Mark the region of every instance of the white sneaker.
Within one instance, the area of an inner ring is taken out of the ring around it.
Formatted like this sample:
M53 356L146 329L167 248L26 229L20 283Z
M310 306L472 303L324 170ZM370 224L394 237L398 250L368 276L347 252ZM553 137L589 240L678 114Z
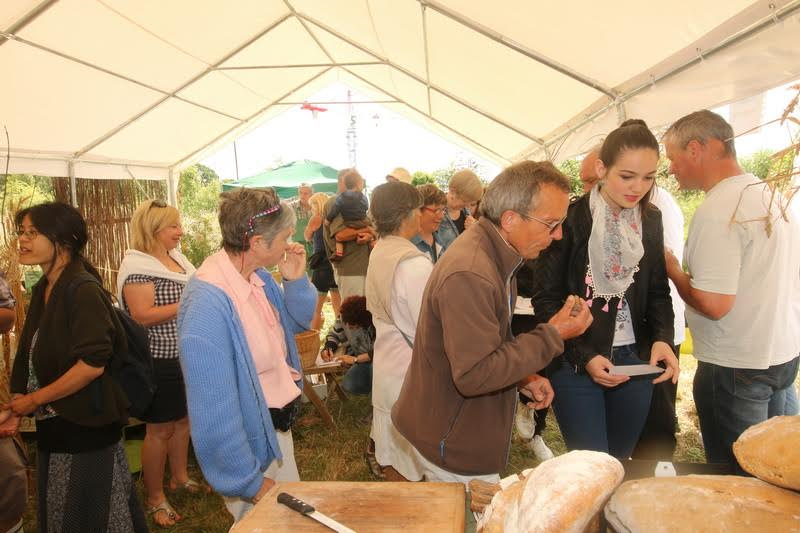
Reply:
M515 418L515 423L517 431L520 437L525 440L529 440L533 437L535 429L534 410L529 408L520 402L518 402Z
M530 440L529 445L533 451L537 459L542 462L554 457L553 453L546 444L543 439L540 435L536 435Z

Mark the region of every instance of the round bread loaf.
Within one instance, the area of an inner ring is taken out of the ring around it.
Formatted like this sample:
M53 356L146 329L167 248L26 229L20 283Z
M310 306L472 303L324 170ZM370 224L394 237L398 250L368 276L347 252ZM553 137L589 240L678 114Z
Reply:
M605 508L605 518L614 531L621 533L683 533L689 531L696 533L714 532L739 533L790 531L800 531L800 494L776 487L757 479L737 476L681 476L677 477L649 478L625 482L612 496Z
M621 482L625 472L620 462L608 454L590 451L574 451L544 462L534 469L527 477L495 495L479 525L478 531L482 533L546 533L582 533Z
M733 446L733 451L742 469L764 481L789 489L800 490L800 416L778 416L751 427L741 434Z

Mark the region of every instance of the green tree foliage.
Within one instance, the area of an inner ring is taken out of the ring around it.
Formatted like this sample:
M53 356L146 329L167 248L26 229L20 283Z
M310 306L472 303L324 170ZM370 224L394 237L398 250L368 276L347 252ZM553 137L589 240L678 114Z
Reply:
M568 177L570 184L571 191L573 196L579 196L583 194L583 185L580 179L580 172L581 162L575 159L570 159L562 162L558 167L561 172Z
M429 173L421 171L413 172L411 185L416 186L430 183L435 184L436 182L433 176Z
M186 169L181 173L179 181L179 208L182 217L185 234L182 241L182 251L193 264L199 266L204 259L219 249L221 241L221 235L217 219L217 214L221 184L218 176L212 169L198 164Z

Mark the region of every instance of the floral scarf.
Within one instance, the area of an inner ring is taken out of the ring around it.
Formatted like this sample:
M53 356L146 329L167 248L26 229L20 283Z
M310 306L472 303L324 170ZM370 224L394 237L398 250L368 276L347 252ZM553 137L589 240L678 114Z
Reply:
M639 269L638 265L643 255L641 209L638 203L634 208L623 209L618 213L614 212L600 193L601 185L590 190L589 204L593 222L588 245L589 263L586 276L586 299L590 307L597 297L606 301L602 311L607 312L609 301L613 298L619 298L618 308L621 307L627 288L632 284L634 275Z

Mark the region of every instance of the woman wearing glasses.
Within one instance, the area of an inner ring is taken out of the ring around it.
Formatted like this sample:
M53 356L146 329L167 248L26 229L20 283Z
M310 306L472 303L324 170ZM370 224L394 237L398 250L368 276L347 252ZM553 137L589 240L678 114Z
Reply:
M555 393L554 410L568 448L603 451L620 458L630 458L646 419L654 383L678 379L679 367L672 348L673 332L673 314L665 268L661 213L648 202L655 180L659 154L658 142L642 120L629 120L608 135L602 147L596 170L602 180L592 190L570 206L563 228L563 240L554 242L533 265L533 307L538 318L545 321L555 314L569 294L584 297L590 305L594 321L582 336L565 343L565 357L555 362L549 374ZM665 371L656 377L649 375L633 377L616 374L620 367L647 363L665 365Z
M44 274L32 290L31 301L19 343L11 378L12 399L8 407L14 412L1 429L16 431L20 416L32 415L36 418L37 442L38 531L149 531L129 471L122 439L122 429L128 418L128 400L118 384L105 370L113 355L126 349L124 330L113 310L111 300L102 287L99 274L83 254L88 239L86 222L75 208L61 203L45 203L21 210L15 217L19 238L19 260L21 264L41 267ZM78 278L98 280L78 284Z
M419 226L419 233L411 239L418 249L429 256L434 265L447 248L439 237L438 232L443 219L446 208L446 195L433 183L416 186L423 198L423 205L420 209Z
M184 289L195 268L177 249L183 234L178 210L160 200L147 200L138 207L131 220L131 249L126 251L117 276L117 298L134 319L148 328L150 350L152 357L157 388L148 412L143 418L147 422L146 433L141 453L147 512L158 526L172 527L181 517L168 502L164 490L164 472L168 458L171 475L169 486L172 491L179 489L194 493L207 492L209 488L189 478L187 467L189 436L189 421L187 415L185 388L178 358L177 317L179 302Z
M189 282L183 296L178 317L180 359L185 381L193 445L204 475L213 488L224 496L226 507L237 522L274 484L275 480L298 481L299 477L294 457L291 427L299 411L302 381L301 367L293 335L308 329L315 308L316 294L305 273L306 255L302 245L287 242L295 229L295 214L291 207L281 202L273 189L242 189L221 193L219 216L223 249L207 258ZM283 279L281 288L266 269L276 265Z

